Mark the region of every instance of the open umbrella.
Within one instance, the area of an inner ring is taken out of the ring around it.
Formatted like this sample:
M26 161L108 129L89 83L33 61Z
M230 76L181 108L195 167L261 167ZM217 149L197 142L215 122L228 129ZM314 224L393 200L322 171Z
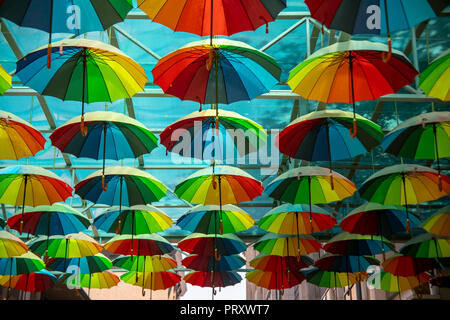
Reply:
M316 240L315 238L310 235L298 235L294 236L273 234L274 233L268 233L253 243L254 249L261 253L286 257L291 256L297 257L297 260L300 261L302 255L306 255L311 253L318 252L322 247L321 243Z
M87 135L87 129L84 123L84 104L94 102L112 102L119 99L130 98L136 93L144 89L145 84L148 80L142 67L115 47L98 41L83 39L66 39L52 44L51 55L52 65L50 69L44 68L47 52L47 45L29 53L17 62L16 74L21 80L23 84L29 86L43 95L52 96L64 100L81 101L82 107L80 123L82 135Z
M137 235L133 237L130 235L116 235L103 245L104 249L112 253L125 255L146 256L161 255L169 253L173 251L174 247L164 238L158 234L154 233L155 234L143 234Z
M138 272L130 271L120 276L121 280L125 282L133 285L142 287L142 295L145 295L144 289L150 289L150 299L152 298L151 291L158 290L164 290L174 286L181 281L181 277L176 273L171 271L149 272Z
M434 269L440 269L440 263L434 259L424 258L419 258L397 254L382 262L382 266L385 271L397 276L407 277L414 276L418 275L424 272L433 270Z
M64 279L64 283L69 286L74 286L78 289L79 288L88 288L88 296L90 293L90 288L99 289L108 289L118 285L120 278L111 271L107 270L107 271L91 273L87 274L78 274L74 277L68 277Z
M287 82L293 92L309 100L315 100L327 103L351 103L353 107L353 128L349 131L352 138L357 136L357 125L355 101L374 100L384 95L395 93L405 86L413 82L415 77L418 73L404 54L396 49L392 53L392 58L387 62L383 63L383 54L388 53L388 47L380 43L350 40L346 42L340 42L318 50L297 66L291 71Z
M251 282L260 287L270 290L281 290L281 294L284 294L284 290L295 286L301 283L306 279L303 273L299 271L279 272L275 272L258 270L254 270L246 273L246 279Z
M381 142L383 150L398 157L403 157L413 159L428 159L437 161L438 171L440 174L440 158L450 157L450 151L448 147L450 143L450 112L432 112L418 115L403 122L386 135Z
M0 230L0 258L7 258L21 255L26 253L30 248L19 238L15 236L9 232L5 230Z
M159 209L150 205L134 205L136 206L127 207L120 210L119 207L112 207L94 218L93 225L99 230L105 231L107 233L128 234L132 235L154 233L163 231L170 227L173 223L172 219Z
M180 262L187 268L199 271L211 272L218 271L218 272L238 270L245 265L245 260L238 255L232 255L224 256L217 262L214 256L198 255L189 255Z
M362 185L359 190L361 197L371 202L375 202L383 204L404 205L406 210L407 220L407 232L410 232L410 226L408 208L408 204L416 204L428 201L433 201L450 194L450 179L446 176L433 169L423 166L408 164L401 164L387 167L370 176Z
M242 42L225 39L206 40L190 43L160 59L152 70L154 83L161 87L165 93L175 96L183 100L188 100L198 102L202 104L228 104L239 101L250 100L262 94L266 93L280 81L281 69L272 57ZM218 116L218 108L216 108L216 116Z
M427 273L422 273L415 276L406 277L396 276L390 273L385 271L381 271L377 278L373 279L369 284L375 287L374 288L390 292L398 292L401 300L401 291L411 290L431 280L431 276Z
M399 252L404 255L413 257L418 258L450 258L450 237L442 237L427 233L425 233L414 237L403 245L400 249Z
M153 22L157 22L170 28L175 31L193 33L201 36L212 35L230 35L244 31L255 30L262 25L266 23L266 29L269 22L275 20L280 11L286 8L286 0L272 0L242 1L234 0L230 1L218 0L204 0L193 2L180 2L177 0L165 0L156 2L151 0L137 0L138 8L144 11L150 18Z
M246 230L254 225L254 219L246 212L242 208L229 204L227 205L223 205L221 211L219 205L198 205L190 209L178 219L176 223L181 229L196 233L212 234L220 232L220 220L222 220L222 234L235 233Z
M53 51L51 48L52 33L70 33L79 35L91 31L102 31L107 29L113 25L124 20L129 11L133 8L132 0L116 0L98 1L92 0L88 1L78 0L48 0L44 2L35 0L5 0L0 3L0 17L4 17L20 26L38 29L49 33L48 42L48 68L50 68L50 55Z
M389 236L391 235L405 232L407 227L407 218L403 207L395 205L390 205L368 202L354 209L345 216L338 225L341 229L350 233L366 235L372 235ZM410 214L409 217L410 223L410 227L416 227L420 224L420 220L414 214Z
M0 258L0 275L16 275L36 272L46 268L45 263L38 256L31 252L27 252L19 256L16 256L8 258Z
M352 285L363 281L368 278L368 274L365 272L360 272L350 273L321 270L318 268L307 269L301 272L306 276L306 281L310 283L314 284L319 287L333 288L337 288L348 287Z
M50 205L56 202L63 202L67 198L71 196L73 189L65 182L52 172L36 166L26 165L18 165L4 168L0 170L0 203L10 204L16 206L22 206L22 211L21 226L23 223L23 217L25 210L25 206L31 206ZM18 232L22 232L21 227Z
M264 253L260 253L254 258L249 263L251 267L264 271L279 272L297 271L301 269L306 268L314 264L314 260L306 255L301 255L299 260L295 257L290 256L286 256L270 255Z
M120 268L125 269L129 271L140 272L156 272L167 271L173 269L177 267L177 263L174 259L167 255L159 255L157 256L139 256L135 259L133 259L129 256L120 256L113 260L113 265Z
M157 147L157 139L153 133L140 122L123 114L107 111L88 112L84 116L84 123L88 130L88 134L84 136L79 129L81 120L80 116L73 118L54 130L50 137L52 144L58 148L62 152L71 154L77 157L85 157L103 161L103 172L105 169L105 160L108 159L118 160L128 158L136 158L144 154L150 153L153 149Z
M433 215L424 221L422 227L424 229L428 232L434 234L438 236L443 236L450 237L450 205L439 210Z
M218 131L225 136L223 144L218 143L219 150L220 154L231 154L230 149L233 157L235 153L231 146L234 146L239 156L243 156L256 151L267 142L267 133L259 124L237 113L229 111L221 110L206 109L201 111L196 111L179 119L163 130L160 135L160 142L166 147L167 151L177 150L180 155L199 159L203 160L212 158L212 152L207 153L208 149L206 138L207 133L211 135L211 144L215 140L214 136ZM185 141L186 137L184 132L189 132L190 142ZM213 145L212 149L217 148Z
M212 287L212 298L216 293L215 288L220 288L225 287L232 286L240 282L242 278L238 273L233 271L215 272L191 271L184 276L183 279L186 283L197 286L204 287Z
M296 158L311 161L329 161L331 169L332 167L332 161L348 159L364 154L368 152L380 143L383 133L379 125L359 115L356 115L357 131L357 136L353 139L349 137L348 130L352 128L352 119L353 115L350 112L337 110L322 110L310 113L300 117L291 122L288 126L279 133L275 143L281 152L292 158Z
M334 0L306 0L305 3L311 12L311 16L329 28L343 31L350 34L362 34L387 35L389 48L391 49L391 32L402 30L408 30L421 22L434 18L446 7L447 3L443 0L418 0L414 1L398 0L394 1L390 0L358 1Z
M338 272L353 273L358 272L362 272L366 271L369 266L374 265L379 265L380 263L378 260L371 256L359 256L343 255L339 255L327 253L319 259L314 262L315 266L322 270Z
M436 97L443 101L450 101L450 50L446 50L431 63L421 74L419 80L419 88L423 90L428 96Z
M12 87L12 78L0 64L0 96L4 94L5 91Z
M0 110L0 144L2 148L0 152L0 159L10 159L17 160L26 157L34 156L38 152L44 149L46 140L38 130L25 121L11 113Z
M51 258L46 262L47 269L64 273L67 273L69 269L74 268L78 271L76 272L82 274L87 274L101 272L108 270L112 267L112 262L107 257L100 253L95 254L95 255L76 258Z
M42 270L31 273L26 273L24 274L0 276L0 286L7 286L10 282L10 288L17 290L29 292L41 292L53 287L58 279L53 274L45 269Z
M233 233L221 235L219 234L209 234L209 235L197 233L190 234L178 242L178 248L183 251L187 252L191 254L196 254L206 256L214 256L218 261L223 256L227 256L240 253L247 249L247 245L238 237Z

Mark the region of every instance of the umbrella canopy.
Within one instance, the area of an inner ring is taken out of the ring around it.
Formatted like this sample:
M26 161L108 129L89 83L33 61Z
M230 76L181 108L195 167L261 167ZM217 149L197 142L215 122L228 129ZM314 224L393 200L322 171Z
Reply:
M142 10L149 16L152 21L166 26L175 31L182 32L188 32L202 36L213 35L231 35L239 32L253 30L276 19L277 15L286 7L286 0L273 0L241 1L235 0L231 1L217 0L213 1L209 0L203 0L193 3L186 1L180 2L177 0L164 0L157 2L149 0L137 0L138 8Z
M361 256L339 255L331 254L327 253L322 257L315 261L315 266L322 270L328 271L341 272L349 273L362 272L366 271L369 266L374 265L379 265L380 263L378 260L370 256Z
M107 233L130 234L145 234L159 232L163 231L170 227L173 223L172 219L159 209L150 205L136 205L131 207L121 209L117 207L112 207L96 217L93 222L93 226Z
M188 273L183 277L185 282L196 286L205 287L211 287L213 288L218 287L223 287L232 286L240 282L243 278L236 272L231 271L223 272L212 272L196 271L192 271Z
M31 251L41 256L46 256L56 258L78 258L88 256L92 256L102 251L103 249L101 245L91 237L84 233L71 234L64 236L52 236L48 237L44 236L40 236L27 242L27 244Z
M388 272L394 275L404 277L415 276L427 271L431 271L433 269L440 269L440 264L434 259L422 258L418 258L397 254L385 260L382 264L384 271Z
M427 273L422 273L415 276L406 277L396 276L390 273L382 270L378 276L379 280L373 278L372 282L368 282L372 285L377 289L392 292L400 292L413 289L424 283L428 282L432 277Z
M251 100L256 97L267 92L280 81L281 69L272 57L242 42L225 39L206 40L190 43L160 59L152 71L154 83L161 87L165 93L175 96L183 100L188 100L198 102L202 104L228 104L239 101Z
M281 152L289 157L311 161L332 161L348 159L365 154L379 144L383 136L383 133L379 125L359 115L356 115L357 131L357 136L353 139L349 136L348 131L353 127L352 120L353 115L350 112L337 110L323 110L310 113L300 117L293 121L284 129L279 134L275 143Z
M277 290L282 290L290 288L295 286L301 283L306 279L302 272L297 271L281 272L276 272L257 270L246 273L247 280L251 282L260 287L270 290L274 289Z
M103 169L105 166L105 160L110 159L117 160L127 158L136 158L144 154L150 153L158 144L157 139L153 133L140 122L123 114L107 111L88 112L84 116L84 123L88 130L88 134L84 136L79 129L82 117L78 116L68 121L56 129L50 136L53 145L57 147L62 152L71 154L77 157L84 157L98 160L103 158Z
M135 272L131 271L124 274L120 277L122 281L133 285L152 290L163 290L174 286L181 281L181 277L176 273L171 271L149 272Z
M404 255L413 257L418 258L450 258L450 237L440 237L432 234L426 233L414 237L403 245L400 249L399 252Z
M4 230L0 230L0 258L8 258L25 254L29 249L27 245L19 238L15 236L9 232Z
M366 235L391 235L405 232L407 227L407 218L403 207L395 205L388 205L368 202L354 209L345 216L340 222L339 227L343 230L352 233ZM409 218L411 227L416 227L420 224L420 220L414 215L410 213Z
M271 197L278 200L295 204L323 204L341 200L350 196L356 191L355 184L351 181L338 173L329 169L316 166L301 166L303 167L293 168L277 177L265 188L265 192Z
M177 220L177 226L184 230L196 233L213 234L221 231L222 234L235 233L242 231L247 230L254 225L254 219L247 212L236 206L230 204L226 205L223 205L221 210L219 205L198 205L190 209ZM220 220L222 220L222 231L220 228Z
M439 210L433 215L424 221L422 227L424 229L428 232L439 236L443 236L450 237L450 205Z
M238 255L234 255L224 256L218 261L213 256L197 255L189 255L180 262L187 268L192 269L198 271L213 272L214 271L218 272L238 270L245 265L245 260Z
M93 173L78 183L75 187L75 191L82 199L112 206L125 206L130 207L136 205L143 205L158 201L166 195L167 189L164 184L145 171L130 167L124 167L119 166L115 167L109 167L105 169L104 174L101 169ZM106 191L103 189L104 184L109 186Z
M356 256L370 256L391 251L395 251L395 245L387 239L381 236L365 235L353 234L345 232L342 232L331 238L323 247L324 250L330 253L343 255Z
M435 97L443 101L450 101L450 50L446 50L431 63L421 74L419 80L419 88L421 89L429 96Z
M81 122L81 131L84 136L88 133L84 123L84 103L101 102L112 102L119 99L130 98L136 93L143 90L148 79L143 68L133 60L115 47L98 41L85 39L66 39L52 44L50 60L54 62L50 69L44 68L47 54L47 45L29 53L23 58L17 62L16 74L21 80L23 84L29 86L43 95L56 97L63 100L82 101Z
M270 233L268 233L262 237L254 242L254 249L261 253L286 257L287 256L296 256L299 261L302 255L306 255L314 252L318 252L322 247L321 243L319 242L313 237L309 235L303 235L295 236L281 235Z
M46 268L45 263L41 259L41 258L31 252L28 252L22 255L8 258L0 258L0 275L15 275L36 272Z
M242 240L232 233L223 235L217 234L213 234L209 235L197 233L189 235L178 242L178 248L183 251L187 252L191 254L196 254L206 256L215 256L217 259L219 256L227 256L240 253L247 249L247 245Z
M43 268L42 270L35 272L16 275L12 275L0 276L0 286L7 286L13 289L18 290L29 292L41 292L51 288L56 284L57 278L53 274Z
M363 281L368 278L368 274L365 272L358 272L349 274L345 272L337 272L331 271L321 270L317 268L301 271L305 274L307 282L314 284L319 287L334 288L339 288L348 287L352 285Z
M306 268L314 264L314 260L306 255L301 255L299 260L295 257L289 256L284 256L271 255L260 253L254 258L249 262L250 266L256 269L264 271L276 272L280 272L297 271L301 269Z
M8 226L12 229L20 231L21 229L21 221L23 221L22 230L28 234L54 236L52 235L68 235L68 234L81 232L87 230L91 224L90 220L83 214L69 206L63 203L55 203L50 206L40 206L33 208L27 208L23 214L18 214L10 217L7 222Z
M54 271L65 273L69 272L71 268L72 269L76 269L78 273L83 274L87 274L101 272L108 270L112 267L112 263L107 257L100 253L98 253L92 256L88 256L77 258L51 258L46 262L47 269Z
M105 270L107 271L84 274L80 274L73 278L69 277L65 278L64 283L67 285L74 285L78 287L87 288L90 290L91 288L98 289L108 289L115 286L120 282L120 278L111 271Z
M357 41L352 40L345 42L339 42L317 51L293 69L290 73L287 83L293 91L308 100L314 100L326 103L353 103L353 127L351 133L352 138L357 135L357 126L355 101L374 100L384 95L395 93L405 86L413 82L418 72L402 52L393 49L391 60L383 62L383 55L388 52L388 47L383 44L367 41Z
M311 206L311 211L309 205L297 204L284 204L270 210L258 221L258 225L261 229L278 234L287 234L291 235L300 234L309 234L326 230L331 228L336 225L336 219L327 211L315 205Z
M235 153L231 146L237 150L237 155L242 156L257 151L259 147L266 144L267 140L267 133L259 124L237 113L231 111L207 109L200 111L196 111L186 116L181 118L167 127L160 135L160 142L166 147L167 151L171 151L176 150L180 155L193 158L197 158L202 160L214 158L208 144L214 140L214 135L220 132L220 136L225 136L211 149L218 148L214 155L218 154L222 155L229 154L231 149L233 157ZM185 134L189 133L190 142L185 142L186 138ZM207 141L207 134L212 136L211 141ZM182 136L178 133L182 131Z
M0 65L0 96L4 94L5 91L12 87L12 78L6 70Z
M260 196L263 190L262 183L254 178L243 170L229 166L210 166L196 172L177 185L174 191L178 197L192 203L197 203L207 205L218 205L235 204L247 201L251 201L254 197Z
M167 271L173 269L177 267L177 263L174 259L167 255L161 256L139 256L135 259L133 259L129 256L120 256L113 260L113 265L117 267L125 269L129 271L139 272L156 272Z
M46 140L40 132L29 123L11 113L0 110L0 143L2 147L0 154L0 159L10 159L17 160L25 157L29 157L33 156L44 148ZM1 92L1 70L0 68L0 94Z
M112 253L126 255L149 256L166 254L171 252L175 249L167 240L158 234L144 234L136 235L133 237L129 235L119 235L115 236L103 245L104 249Z

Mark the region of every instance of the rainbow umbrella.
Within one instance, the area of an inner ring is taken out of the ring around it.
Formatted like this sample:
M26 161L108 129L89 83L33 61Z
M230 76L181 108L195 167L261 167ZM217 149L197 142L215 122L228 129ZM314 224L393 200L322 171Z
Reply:
M215 272L220 272L237 270L245 265L245 260L238 255L232 255L224 256L217 262L214 256L200 255L189 255L181 261L182 265L187 268L192 269L196 271Z
M194 101L203 104L228 104L239 101L250 100L262 94L266 93L280 81L281 70L276 61L268 55L242 42L225 39L204 40L190 43L160 59L152 71L154 83L161 87L164 92L184 100Z
M352 127L352 115L350 112L337 110L323 110L310 113L300 117L293 121L284 129L279 133L275 143L281 152L292 158L296 158L311 161L329 161L331 169L332 161L348 159L364 154L368 152L380 143L383 133L379 125L359 115L356 115L357 134L354 139L349 137L348 132Z
M51 62L50 56L52 52L57 51L51 49L51 43L52 33L70 33L78 35L88 32L106 30L113 25L124 20L129 11L133 8L132 0L97 1L71 0L56 1L52 0L43 2L35 0L5 0L0 3L0 16L9 20L20 26L38 29L49 33L48 40L48 69Z
M447 3L443 0L419 0L413 1L397 0L393 1L389 0L359 1L333 0L306 0L305 3L308 7L312 17L329 28L343 31L350 34L362 34L383 35L387 34L388 38L389 52L391 52L391 32L402 30L408 30L421 22L434 18L446 7Z
M50 205L56 202L63 202L67 198L71 196L73 189L65 182L52 172L36 166L26 165L19 165L4 168L0 170L0 203L10 204L16 206L22 206L21 226L23 223L23 217L25 210L25 206L31 206ZM19 228L20 234L23 228Z
M293 69L290 73L287 83L291 88L293 92L308 100L314 100L326 103L353 103L353 128L349 131L352 138L357 136L357 125L355 101L374 100L384 95L395 93L405 86L413 82L418 73L404 54L398 50L393 50L391 59L383 63L383 55L389 51L387 45L368 41L357 41L351 40L346 42L340 42L321 49L317 51Z
M366 235L389 235L401 233L406 231L407 223L407 218L403 207L395 205L388 205L368 202L354 209L345 216L340 222L339 227L343 230L352 233ZM410 227L416 227L420 224L420 220L413 214L409 214Z
M221 110L206 109L201 111L196 111L186 116L179 119L167 127L160 135L160 142L166 147L167 151L177 150L180 155L203 160L212 158L211 152L207 152L210 146L206 138L208 134L212 136L211 139L212 148L215 156L217 146L214 145L215 135L221 136L225 136L223 140L223 146L218 142L218 153L223 155L231 153L228 149L233 145L239 155L242 156L257 151L259 147L266 144L267 140L267 133L262 126L247 118L237 113L229 111ZM190 142L187 144L185 134L189 133ZM234 158L235 150L231 149ZM177 134L182 131L182 135Z
M196 233L212 234L220 232L221 234L234 233L247 230L254 225L254 219L247 212L236 206L230 204L226 205L223 205L220 211L220 206L214 205L198 205L190 209L178 219L176 223L181 229ZM220 224L220 220L222 220L222 224Z
M158 234L140 234L133 237L130 235L117 235L112 238L104 244L103 248L108 251L112 253L126 255L146 256L161 255L169 253L173 251L174 247L164 238ZM136 255L134 250L138 253Z
M71 258L78 258L88 256L92 256L102 251L103 249L101 245L91 237L84 233L71 234L64 236L49 236L51 237L40 236L27 242L27 244L31 251L41 256L46 256L56 258L62 258L66 259Z
M112 207L96 217L93 222L94 227L107 233L128 234L132 235L154 233L163 231L169 228L173 223L172 219L159 209L150 205L136 205L121 210L117 207Z
M421 74L419 80L419 88L423 90L426 95L430 96L435 97L443 101L450 101L450 50L446 50L433 61Z
M91 288L98 289L108 289L117 286L121 279L111 271L107 270L107 271L91 273L87 274L78 274L72 277L68 277L64 279L64 283L69 286L76 287L77 289L82 288L88 288L88 296L89 296Z
M238 237L232 233L223 235L217 234L206 234L194 233L187 236L178 242L178 248L183 251L187 252L191 254L196 254L204 256L214 256L216 260L220 260L222 256L227 256L241 253L247 249L247 245Z
M362 256L340 255L327 253L319 259L314 262L315 266L322 270L338 272L353 273L358 272L362 272L366 271L369 266L374 265L379 265L380 263L378 260L371 256Z
M4 94L5 91L12 87L12 78L0 64L0 96Z
M123 114L107 111L97 111L84 114L84 123L88 130L88 135L82 135L79 129L81 120L80 116L75 117L57 128L50 136L53 145L57 147L62 152L71 154L77 157L91 158L96 160L103 159L103 173L105 169L105 160L110 159L117 160L127 158L136 158L144 154L149 153L158 146L157 139L151 131L138 121Z
M30 292L41 292L51 288L56 284L57 278L51 273L45 269L36 272L14 275L0 276L0 286L6 286L10 283L10 288L23 291Z
M291 235L302 234L310 234L323 231L331 228L337 224L336 220L329 212L322 208L315 205L311 205L311 211L309 205L297 204L284 204L269 210L258 222L258 226L262 229L269 232L280 234L287 234Z
M120 268L130 271L139 272L156 272L167 271L173 269L177 267L177 263L174 259L167 255L157 256L139 256L135 259L133 259L129 256L120 256L113 260L113 265Z
M302 271L306 277L306 281L310 283L314 284L319 287L334 288L339 288L348 287L354 284L364 281L368 278L368 274L365 272L357 272L348 274L344 272L338 272L322 270L316 268L306 270Z
M428 232L440 236L445 236L450 237L450 206L447 206L437 211L434 215L433 215L424 221L422 227L424 229Z
M237 272L231 271L217 272L191 271L184 276L183 279L185 282L195 286L206 287L212 287L212 298L216 293L215 288L220 288L225 287L232 286L240 282L242 278Z
M121 280L129 284L142 287L142 296L146 295L144 289L150 289L150 300L152 297L152 291L157 290L164 290L174 286L181 281L181 277L176 273L171 271L149 272L138 272L130 271L120 276Z
M425 233L414 237L402 246L399 251L402 255L418 258L450 258L450 237L442 237L427 233Z
M38 256L31 252L27 252L22 255L8 258L0 258L0 275L16 275L36 272L46 268L45 263Z
M440 174L440 158L450 157L450 151L448 147L450 143L450 112L433 112L426 113L410 118L399 125L383 138L381 145L384 151L399 157L404 157L414 159L424 159L437 160L438 170Z
M78 183L75 187L75 191L82 199L97 203L105 204L111 206L122 206L131 207L135 205L143 205L158 201L166 195L167 189L160 181L145 171L130 167L124 167L119 166L115 167L109 167L105 169L104 174L101 169L93 173ZM107 184L110 187L105 191L102 187Z
M306 255L311 253L318 252L322 247L321 243L316 240L315 238L310 235L298 235L294 236L273 234L274 233L268 233L253 243L254 249L261 253L286 257L287 256L296 256L298 261L300 261L302 255Z
M101 272L108 270L112 267L112 263L109 258L100 253L95 254L95 255L76 258L51 258L46 262L47 269L59 272L66 273L68 272L68 270L73 268L77 270L81 274L87 274Z
M378 289L391 292L398 292L401 300L401 291L411 290L431 280L431 276L427 273L421 273L416 276L406 277L396 276L390 273L385 271L381 271L371 282L367 282L371 285Z
M244 1L204 0L193 2L180 2L176 0L164 0L156 2L149 0L138 0L137 4L139 9L143 11L149 16L152 21L168 27L177 32L188 32L202 36L213 35L230 35L244 31L255 30L259 27L265 24L267 32L268 23L275 20L280 11L286 8L286 0L276 0L268 1L264 0L250 1Z
M28 54L17 62L16 74L21 80L23 84L29 86L43 95L56 97L63 100L82 101L81 122L81 131L84 136L88 133L84 123L84 104L94 102L112 102L119 99L130 98L136 93L143 90L148 79L143 68L117 48L101 42L87 39L66 39L52 44L51 52L51 59L53 63L50 69L44 68L47 52L47 46L42 47Z
M296 204L321 204L339 201L352 195L356 190L354 183L338 173L329 169L316 166L302 166L304 167L293 168L277 177L265 188L265 192L271 197L281 201Z
M424 258L419 258L397 254L382 262L382 266L385 271L397 276L408 277L415 276L424 272L433 270L434 269L440 269L440 263L434 259Z
M46 140L38 130L25 121L11 113L0 110L0 143L2 147L0 154L0 159L10 159L17 160L26 157L34 156L38 152L44 149Z
M282 272L297 271L308 267L314 264L314 260L306 255L301 255L299 260L295 257L290 256L286 256L270 255L264 253L260 253L254 258L249 262L250 266L256 269L264 271L277 272Z
M8 258L21 255L26 253L29 249L27 245L19 238L5 230L0 230L0 258Z
M49 236L58 235L68 235L68 234L81 232L87 230L91 224L90 220L83 214L69 206L63 203L55 203L50 206L40 206L33 208L26 209L24 213L12 216L8 219L7 223L10 228L20 231L22 227L26 233L36 235L45 235Z
M279 272L275 272L258 270L254 270L246 273L246 279L251 282L260 287L270 290L281 290L281 294L284 295L284 290L298 285L306 279L303 273L299 271Z
M368 178L362 185L359 190L361 197L371 202L375 202L383 204L405 205L407 220L407 232L410 232L410 226L408 208L408 204L416 204L428 201L433 201L450 194L450 179L446 176L433 169L423 166L407 164L400 164L387 167L377 172Z

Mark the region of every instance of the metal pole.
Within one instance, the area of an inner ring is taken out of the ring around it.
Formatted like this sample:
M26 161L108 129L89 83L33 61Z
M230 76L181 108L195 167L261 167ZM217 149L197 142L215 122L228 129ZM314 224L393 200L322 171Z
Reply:
M310 32L310 25L309 18L307 18L306 21L306 53L308 58L311 54L311 49Z
M410 29L411 35L411 41L413 60L413 64L417 71L419 71L419 67L417 51L416 34L415 28L414 26ZM419 78L417 75L415 78L415 88L418 89L419 83Z

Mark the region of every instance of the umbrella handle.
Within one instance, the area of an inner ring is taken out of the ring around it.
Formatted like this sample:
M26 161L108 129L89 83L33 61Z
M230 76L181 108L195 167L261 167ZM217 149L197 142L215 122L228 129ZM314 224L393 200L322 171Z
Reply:
M143 286L142 288L142 295L144 298L145 294L145 290Z
M392 53L392 49L391 38L392 37L388 36L388 46L389 50L387 54L384 51L382 54L382 58L384 63L386 63L391 59Z
M19 229L20 236L22 234L23 230L23 221L21 217L21 219Z
M220 227L219 228L220 234L223 234L223 222L221 218L220 221Z
M217 248L216 248L214 252L214 254L215 260L220 261L222 257L221 254L218 253Z
M51 49L52 51L51 43L48 44L47 53L47 68L50 69L51 67Z
M265 28L265 33L268 34L269 32L269 25L267 20L262 16L258 17L265 22L266 30Z
M106 176L102 175L102 190L106 192L108 187L108 185L109 184L105 183L105 177Z
M357 136L357 123L356 119L353 119L353 128L349 130L350 135L353 139L354 138Z
M84 115L82 115L81 118L80 124L80 128L81 134L85 137L87 134L87 127L85 125L84 119Z
M119 234L121 229L121 220L119 220L118 223L118 225L116 229L116 234Z
M212 46L209 50L208 59L207 57L206 64L206 68L209 72L211 70L214 58L215 49Z
M439 191L441 192L443 191L442 180L441 175L439 172L438 178L439 182L438 180Z

